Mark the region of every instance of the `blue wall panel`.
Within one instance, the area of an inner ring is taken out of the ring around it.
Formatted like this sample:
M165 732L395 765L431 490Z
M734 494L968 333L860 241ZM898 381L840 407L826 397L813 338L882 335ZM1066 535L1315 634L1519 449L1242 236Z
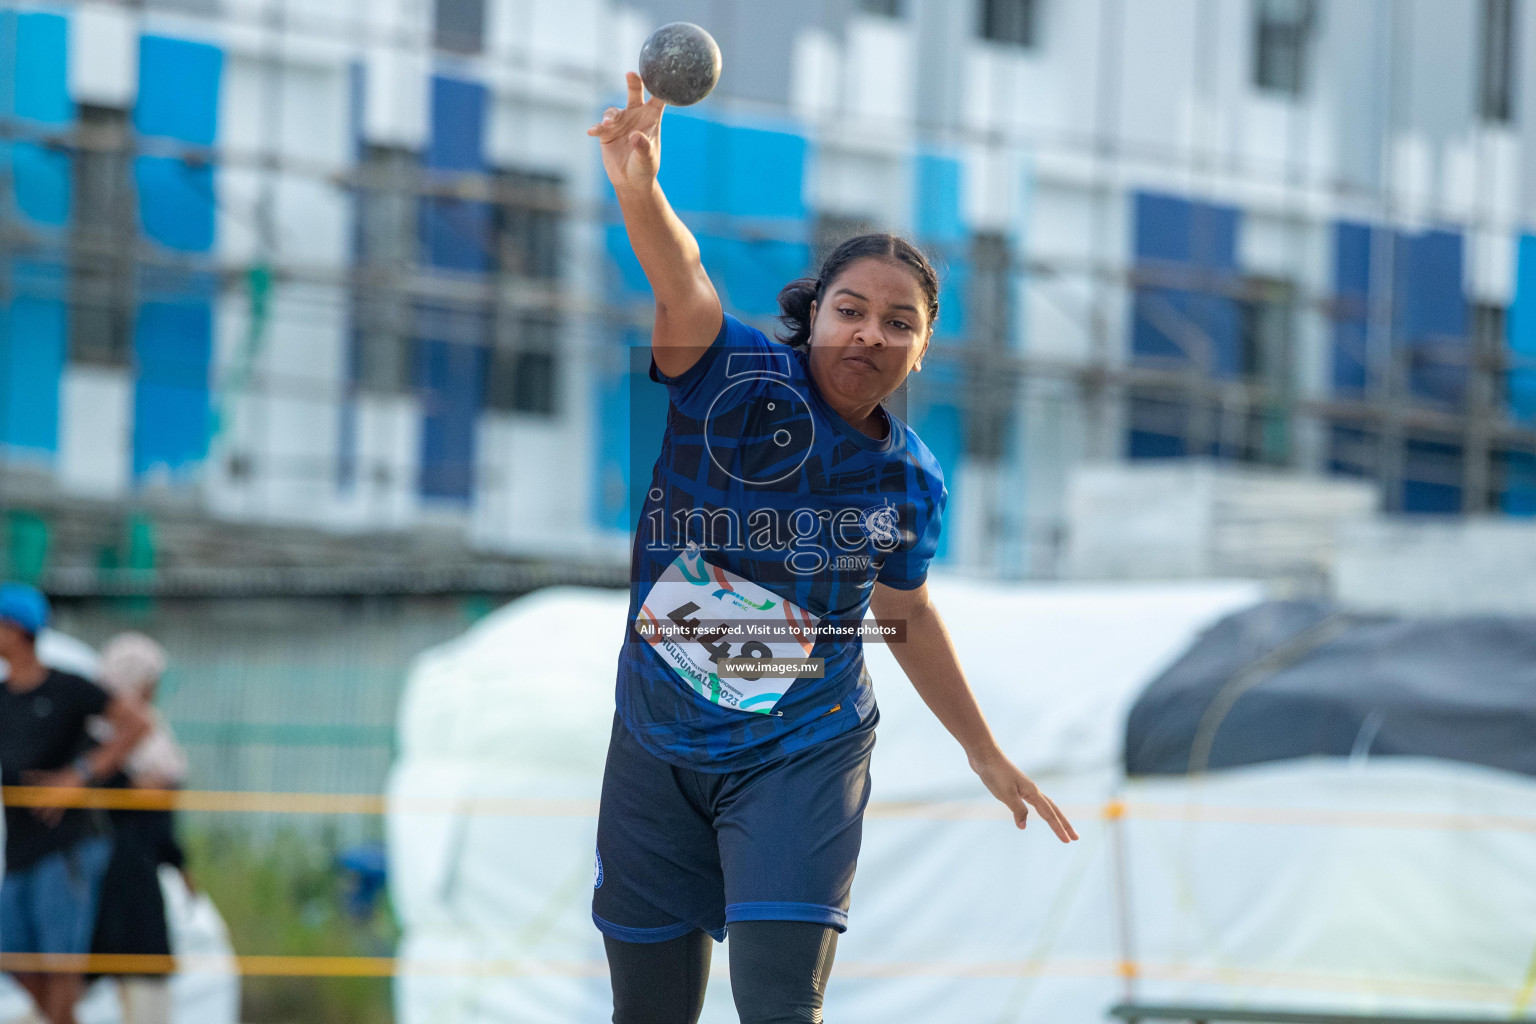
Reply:
M810 147L803 137L789 130L725 124L697 115L674 112L667 114L664 142L666 149L659 180L675 210L687 213L718 213L741 217L783 221L803 221L809 215L804 202L804 178Z
M58 265L27 264L16 267L13 276L15 292L9 304L0 306L0 443L6 450L6 457L49 461L57 450L60 386L67 349L67 313L62 294L63 274Z
M728 150L725 141L730 130L727 126L698 115L680 113L675 110L667 114L664 127L664 155L659 180L672 206L679 212L725 212L725 188L718 178L724 172L722 155Z
M451 172L482 172L485 168L483 141L487 91L481 84L434 76L431 93L431 134L424 162L429 169ZM492 208L489 204L436 197L422 201L421 228L424 259L430 266L479 274L492 269Z
M1195 202L1176 196L1139 192L1134 195L1134 253L1138 271L1167 278L1169 283L1139 285L1133 302L1132 347L1133 357L1178 362L1193 360L1209 368L1213 376L1231 378L1243 373L1238 335L1238 313L1236 301L1218 289L1237 283L1236 247L1240 212L1234 208ZM1187 278L1192 287L1180 287Z
M725 165L719 168L715 179L728 189L725 212L741 217L796 221L805 219L808 213L804 201L804 175L809 150L805 138L795 133L748 126L730 126L726 135L729 148Z
M416 382L422 406L422 428L419 490L423 497L468 502L475 486L478 421L482 406L487 357L487 320L474 312L417 310ZM423 161L428 170L452 174L485 171L484 140L487 92L480 83L434 75L430 95L430 135ZM421 202L419 227L423 262L434 268L480 274L493 269L492 209L490 204L432 197Z
M1500 489L1500 506L1506 514L1525 517L1536 517L1536 455L1529 452L1507 452L1501 458L1502 478Z
M592 520L600 529L629 530L636 524L628 519L630 483L628 448L629 436L629 374L621 372L599 372L594 375L593 407L596 412L596 453L593 461L594 475L592 482Z
M141 156L134 159L134 178L138 196L141 227L147 237L169 248L192 252L205 252L211 250L215 240L216 206L214 171L211 166L193 166L177 158L149 156Z
M420 492L424 497L468 501L474 491L478 420L481 407L486 352L483 346L428 338L417 341L417 382L422 404L422 447Z
M199 146L212 146L217 136L217 118L223 63L222 50L209 44L145 34L140 40L138 97L134 112L134 122L138 131L145 135L172 138Z
M64 152L50 149L34 143L18 141L10 145L12 180L17 211L33 224L54 227L64 226L68 221L71 202L70 157Z
M175 478L192 471L207 455L212 416L209 382L212 347L212 285L190 286L181 294L158 294L143 303L138 311L134 341L138 375L135 388L133 445L133 469L136 477L165 474Z
M431 81L431 133L425 156L426 167L443 170L478 171L484 168L483 140L486 111L486 87L480 83L434 75Z
M649 332L631 329L618 335L613 349L604 354L608 367L594 374L594 406L597 417L597 446L592 483L592 519L602 529L632 531L643 504L664 434L669 406L667 390L649 379Z
M1361 223L1337 222L1334 228L1332 385L1336 395L1362 398L1375 384L1368 345L1373 303L1373 260L1391 259L1391 344L1397 359L1405 359L1409 395L1454 407L1462 403L1466 389L1467 303L1463 289L1463 238L1459 232L1440 230L1412 233L1380 229ZM1453 515L1461 510L1461 448L1424 440L1404 441L1403 484L1397 503L1403 512ZM1374 473L1374 447L1380 440L1354 427L1336 424L1330 435L1332 471L1352 475ZM1365 444L1372 452L1349 454L1347 449ZM1377 246L1391 246L1385 253Z
M1405 446L1402 510L1407 513L1454 515L1461 512L1463 488L1448 481L1460 479L1463 463L1461 446L1418 440L1407 440Z
M1230 294L1238 283L1237 250L1240 210L1161 193L1138 192L1133 195L1133 256L1137 272L1146 279L1136 287L1132 303L1131 348L1133 360L1166 365L1195 363L1217 379L1234 379L1253 369L1243 365L1238 302ZM1184 437L1139 427L1128 431L1126 452L1132 459L1174 457L1192 454L1225 454L1219 451L1187 452Z
M5 111L27 120L52 125L62 125L73 120L74 106L67 92L67 18L49 13L24 13L8 16L14 19L14 82L10 109Z
M649 292L649 283L630 244L626 229L622 223L610 223L604 229L605 248L610 258L610 301L624 301Z
M922 152L915 157L915 189L917 201L913 222L918 239L929 245L948 246L963 244L969 238L962 212L963 182L963 169L959 160L936 153Z
M962 211L963 169L959 160L938 153L922 152L916 156L914 169L916 206L913 212L913 222L918 241L930 251L940 275L940 313L935 328L934 343L940 346L963 339L966 330L965 299L970 277L966 256L969 238Z
M1463 289L1463 241L1461 233L1434 229L1417 235L1398 235L1396 343L1407 345L1418 353L1409 361L1408 388L1413 395L1452 405L1461 405L1466 391L1467 304Z
M203 43L151 35L141 37L138 97L134 112L134 125L141 134L173 139L193 145L211 146L217 137L217 117L224 56L217 47ZM216 213L215 171L211 165L195 165L174 157L140 156L133 161L142 230L148 238L174 250L203 253L214 248Z
M67 19L58 14L0 12L0 116L14 116L20 120L21 138L12 143L0 143L0 166L10 164L16 211L35 226L61 226L68 222L71 194L70 160L66 152L50 149L26 138L29 132L58 130L72 122L75 108L67 92Z
M1335 310L1333 321L1332 378L1334 393L1344 396L1362 396L1366 391L1368 379L1367 337L1368 333L1372 231L1368 225L1338 222L1334 232L1334 276Z
M449 172L480 172L486 169L483 144L487 89L477 83L436 76L431 81L431 133L424 162L428 169ZM432 267L483 274L493 267L492 207L485 203L443 198L423 199L421 206L421 238L425 262Z
M960 408L952 404L940 402L927 402L919 408L912 426L941 466L951 497L935 558L942 560L948 556L954 531L956 503L964 497L958 493L959 472L963 458L964 444L963 416Z
M1335 224L1333 384L1335 393L1353 397L1365 394L1371 382L1367 348L1372 299L1371 262L1376 244L1391 245L1392 281L1392 344L1415 350L1408 358L1407 388L1415 396L1453 405L1461 403L1466 389L1465 355L1457 352L1467 345L1467 304L1463 290L1463 237L1459 232L1434 230L1416 234L1380 231L1364 224L1341 222Z
M721 269L718 274L712 270L712 278L721 288L724 300L739 315L770 317L780 312L776 296L785 284L813 272L810 267L812 253L809 245L775 239L738 238L717 240L716 250Z
M1525 364L1510 370L1508 400L1511 413L1516 419L1527 422L1536 420L1536 235L1522 235L1518 241L1517 254L1515 298L1509 312L1508 327L1508 343L1514 357Z

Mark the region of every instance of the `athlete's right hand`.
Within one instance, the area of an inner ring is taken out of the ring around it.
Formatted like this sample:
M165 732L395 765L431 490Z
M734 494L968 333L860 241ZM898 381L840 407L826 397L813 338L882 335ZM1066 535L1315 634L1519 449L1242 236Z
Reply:
M656 96L644 100L642 79L634 71L627 73L628 97L626 109L609 108L600 122L588 130L587 135L599 138L604 169L616 190L648 187L658 174L660 156L660 125L665 103Z

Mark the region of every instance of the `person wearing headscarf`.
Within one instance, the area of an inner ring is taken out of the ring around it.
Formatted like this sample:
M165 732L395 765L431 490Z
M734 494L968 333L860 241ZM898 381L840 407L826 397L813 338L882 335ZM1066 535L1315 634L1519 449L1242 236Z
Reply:
M165 864L185 873L184 855L176 840L173 816L170 810L120 810L111 812L116 839L113 859L108 865L92 948L92 953L170 956L169 931L158 869ZM152 706L156 690L167 666L167 654L158 642L140 633L130 632L113 637L102 649L100 683L109 693L133 695L148 712L151 730L131 751L120 773L107 784L123 788L162 790L182 787L187 776L187 760L166 722ZM166 974L143 974L118 977L124 1024L169 1024L172 1009Z

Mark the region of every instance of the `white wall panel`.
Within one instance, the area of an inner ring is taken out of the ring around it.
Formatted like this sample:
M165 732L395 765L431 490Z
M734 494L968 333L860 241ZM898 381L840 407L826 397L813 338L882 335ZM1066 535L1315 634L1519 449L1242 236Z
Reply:
M842 216L863 217L896 230L902 230L911 217L911 162L904 153L839 147L824 144L817 152L811 167L815 188L807 200L812 209Z
M133 383L125 369L72 365L64 373L61 390L60 431L57 471L61 485L70 492L98 497L117 497L126 494L129 486L133 398Z
M1194 93L1196 64L1208 56L1196 52L1197 0L1138 0L1118 5L1123 18L1118 30L1120 42L1114 76L1120 85L1117 101L1120 137L1127 146L1157 152L1165 158L1187 158L1192 141L1189 99Z
M284 175L275 182L278 217L276 228L277 250L283 262L301 265L307 270L318 268L344 268L351 259L350 223L351 207L347 192L325 181L299 175Z
M236 164L221 168L215 179L214 186L217 197L215 243L219 258L227 265L248 265L254 261L259 250L258 209L261 192L261 172L253 167Z
M611 35L614 25L610 7L600 0L501 0L492 26L498 44L510 43L513 59L544 66L594 70L602 65L612 52Z
M853 17L846 26L847 53L844 65L847 76L846 92L848 113L855 118L889 122L904 134L908 129L915 107L916 74L913 66L914 50L910 27L902 20L882 17Z
M832 114L840 108L842 99L841 48L833 35L822 28L806 27L797 34L791 56L791 108L796 116L813 123Z
M356 480L350 491L342 494L340 521L355 528L370 529L405 528L416 522L420 509L418 489L421 413L417 399L406 396L361 395L356 400L354 410Z
M363 136L369 143L417 149L424 145L428 135L428 80L429 60L426 52L378 44L369 47L365 58Z
M1435 156L1424 133L1409 130L1397 134L1392 140L1391 178L1389 185L1395 204L1402 215L1411 222L1421 224L1430 221L1436 198L1435 181L1436 175Z
M638 56L645 40L657 25L648 13L626 6L615 6L609 9L604 19L603 51L600 57L605 74L611 76L612 81L622 84L624 72L638 69ZM510 7L513 0L502 0Z
M1012 232L1024 213L1027 175L1027 154L1018 147L988 141L969 144L963 151L963 178L962 213L966 223L976 230Z
M586 164L598 162L597 142L585 134L594 117L594 111L561 107L553 107L521 95L497 95L487 118L486 149L487 157L493 164L559 173L569 178L583 174Z
M328 167L344 167L352 162L353 150L350 117L349 72L345 65L338 64L326 67L291 65L283 68L274 111L270 115L277 123L267 129L278 138L281 155L304 164L312 175Z
M1048 141L1062 129L1059 92L1064 80L1048 59L1037 50L989 43L970 45L963 62L962 109L966 127L977 133L1000 134L1013 143Z
M1467 294L1476 301L1506 306L1513 302L1517 247L1517 233L1508 229L1474 230L1467 235L1466 263Z
M136 97L138 70L138 30L130 11L120 6L97 3L80 3L72 10L69 31L67 75L70 95L78 103L121 108L131 107Z
M254 440L262 507L269 518L282 521L324 521L331 507L337 478L346 333L345 300L339 290L330 287L284 285L274 297L268 326L256 355L257 376L251 381L260 405Z
M584 485L571 486L570 481L587 481L587 468L572 456L583 450L576 445L569 419L488 413L480 424L480 461L471 530L476 543L496 548L547 552L556 546L567 547L585 524L588 493Z

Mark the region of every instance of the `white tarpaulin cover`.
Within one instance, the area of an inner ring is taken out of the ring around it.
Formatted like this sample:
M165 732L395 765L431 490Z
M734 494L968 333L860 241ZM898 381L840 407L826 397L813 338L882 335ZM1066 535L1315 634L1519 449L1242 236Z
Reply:
M835 1024L1099 1021L1124 992L1123 962L1135 962L1139 997L1232 1005L1496 1009L1506 1018L1517 1008L1536 939L1536 790L1530 779L1451 763L1307 761L1126 786L1118 767L1127 711L1139 692L1215 620L1262 598L1255 584L1009 586L936 579L930 584L971 680L1005 748L1073 817L1083 841L1063 848L1038 821L1022 836L969 772L960 750L920 703L885 648L867 648L882 715L873 767L874 787L847 933L840 943L825 1016ZM400 712L401 753L390 783L390 886L405 928L398 1002L400 1024L447 1021L598 1024L612 1013L600 938L589 918L596 814L626 594L560 588L518 600L414 665ZM1131 945L1123 944L1111 829L1123 827ZM721 951L703 1021L734 1022ZM1103 815L1116 793L1126 797L1127 817L1111 826Z

